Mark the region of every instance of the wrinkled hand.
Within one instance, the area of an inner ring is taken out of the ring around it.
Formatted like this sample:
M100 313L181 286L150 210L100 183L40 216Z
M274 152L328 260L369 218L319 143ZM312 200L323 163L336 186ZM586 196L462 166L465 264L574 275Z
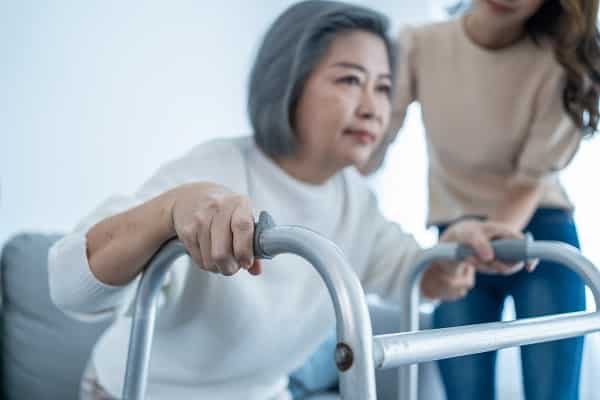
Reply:
M453 263L439 262L433 264L424 271L421 283L421 293L426 297L430 299L437 299L447 301L457 300L465 296L475 283L475 269L471 264L465 263Z
M254 259L253 247L254 225L254 219L249 198L235 193L222 186L209 183L193 183L180 186L173 190L173 202L171 208L172 223L174 232L183 243L196 265L205 270L229 276L234 274L242 268L255 275L261 273L261 267L259 261Z

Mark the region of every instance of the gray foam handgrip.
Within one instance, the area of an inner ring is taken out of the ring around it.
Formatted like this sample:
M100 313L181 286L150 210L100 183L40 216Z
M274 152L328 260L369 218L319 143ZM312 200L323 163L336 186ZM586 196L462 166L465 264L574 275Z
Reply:
M532 241L532 237L528 234L524 239L501 239L492 241L492 246L494 250L495 259L507 263L515 263L528 260L528 244ZM457 249L456 256L456 260L462 260L474 254L472 248L466 245L460 244Z
M270 214L265 211L260 211L258 222L255 224L254 233L254 242L253 240L254 248L254 254L256 258L263 259L271 259L272 257L263 250L260 244L260 237L262 233L266 230L271 228L275 226L275 223L273 219Z

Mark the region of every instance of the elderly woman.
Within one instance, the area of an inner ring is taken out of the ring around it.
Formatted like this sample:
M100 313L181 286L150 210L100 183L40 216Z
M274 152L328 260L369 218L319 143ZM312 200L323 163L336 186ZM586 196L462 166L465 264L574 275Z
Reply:
M151 399L288 399L287 375L301 364L333 328L333 320L328 295L311 267L298 257L282 256L260 263L252 257L253 209L267 209L279 223L304 225L335 241L349 257L365 288L390 298L398 297L398 272L414 260L420 250L414 239L380 214L375 198L354 168L366 162L382 139L388 125L393 74L391 45L386 35L386 21L381 15L364 8L328 1L307 1L292 6L275 21L260 47L251 76L249 92L249 110L254 136L214 141L197 146L181 158L164 166L131 197L113 198L101 205L70 234L52 248L49 259L51 293L55 303L69 314L85 317L115 316L115 321L95 346L82 387L83 399L117 398L122 388L129 329L128 310L139 275L146 263L168 239L179 237L190 254L173 267L166 281L154 339L148 391ZM430 297L459 297L474 284L472 264L433 266L438 271L424 275L423 292ZM462 241L475 247L478 257L473 262L491 261L493 256L488 238L514 235L500 226L488 223L467 222L450 227L443 239Z

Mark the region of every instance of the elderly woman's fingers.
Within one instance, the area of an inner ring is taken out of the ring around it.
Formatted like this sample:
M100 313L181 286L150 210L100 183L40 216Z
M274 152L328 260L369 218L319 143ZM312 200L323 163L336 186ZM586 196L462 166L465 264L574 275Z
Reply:
M198 229L196 238L202 259L200 266L203 269L213 272L218 272L218 269L212 259L210 229L214 213L197 213L194 217Z
M248 270L249 273L253 275L260 275L262 272L262 264L260 260L255 258L252 264Z
M422 294L428 298L444 300L455 300L465 296L468 291L475 285L475 274L473 266L468 263L434 263L424 273L421 285Z
M249 269L253 263L254 254L253 250L254 228L254 219L251 206L247 201L241 199L234 211L231 217L231 229L233 237L233 256L240 266L245 269Z
M227 201L220 207L213 217L210 228L211 257L221 273L228 276L235 274L240 268L233 255L233 235L231 227L231 217L238 205L234 198Z

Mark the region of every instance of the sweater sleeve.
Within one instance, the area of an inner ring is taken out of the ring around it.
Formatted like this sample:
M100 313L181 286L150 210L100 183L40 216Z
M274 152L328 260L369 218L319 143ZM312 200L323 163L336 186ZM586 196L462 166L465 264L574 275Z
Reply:
M397 64L392 107L392 117L390 123L390 133L396 134L402 125L409 105L416 100L417 94L417 77L416 60L417 54L416 39L414 29L409 27L405 27L399 31L397 57L396 62Z
M136 285L137 279L125 286L120 287L107 285L97 279L90 270L87 256L86 235L89 228L102 219L135 206L135 198L117 197L106 201L89 216L72 232L53 245L48 254L48 271L50 295L54 303L62 310L68 314L80 319L89 320L113 316L116 311L123 311L132 300Z
M92 319L109 317L128 311L134 297L138 279L124 286L109 286L98 280L91 272L87 256L86 235L90 228L100 221L118 213L128 210L176 186L191 182L207 181L220 183L242 193L246 193L243 169L244 165L239 151L227 141L214 141L197 147L183 157L164 165L132 196L113 197L104 202L79 224L74 231L63 238L50 249L48 257L50 295L55 304L65 312L81 319ZM165 281L164 293L175 295L177 291L166 286L180 281L169 275Z
M513 181L518 184L534 184L548 178L568 165L576 153L582 138L582 134L565 112L562 101L562 92L565 82L563 68L555 67L550 71L538 93L536 106L529 133L522 146L516 162L516 172Z

